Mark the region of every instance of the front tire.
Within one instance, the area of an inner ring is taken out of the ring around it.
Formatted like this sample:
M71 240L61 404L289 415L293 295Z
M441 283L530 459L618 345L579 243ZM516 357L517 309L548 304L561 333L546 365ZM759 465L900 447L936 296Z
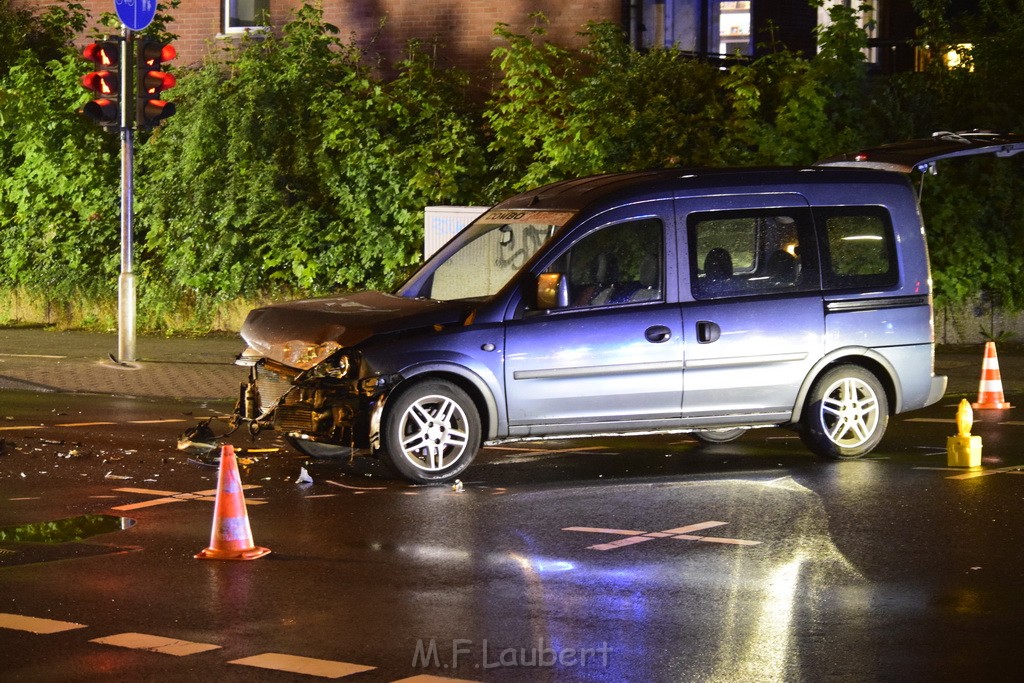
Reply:
M468 467L479 449L481 441L481 428L478 410L469 395L459 387L445 380L428 380L413 385L393 399L386 409L381 433L383 460L397 474L416 483L444 482L452 479Z
M883 387L876 376L862 367L854 365L842 365L830 370L817 379L812 387L801 421L800 435L806 446L817 455L831 459L855 459L864 456L876 447L885 433L889 416L888 400Z

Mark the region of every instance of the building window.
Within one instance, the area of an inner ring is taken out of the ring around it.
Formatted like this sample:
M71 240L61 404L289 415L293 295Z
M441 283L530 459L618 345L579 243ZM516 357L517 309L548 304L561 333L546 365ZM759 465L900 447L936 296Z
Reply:
M751 15L751 1L697 0L644 0L642 11L642 44L646 47L673 47L685 51L703 54L729 56L753 54L753 45Z
M255 29L262 29L267 27L269 23L269 0L224 0L224 33L237 33Z
M717 10L717 16L712 16L711 32L717 32L718 53L724 55L751 55L753 51L751 24L751 1L724 1L710 4Z

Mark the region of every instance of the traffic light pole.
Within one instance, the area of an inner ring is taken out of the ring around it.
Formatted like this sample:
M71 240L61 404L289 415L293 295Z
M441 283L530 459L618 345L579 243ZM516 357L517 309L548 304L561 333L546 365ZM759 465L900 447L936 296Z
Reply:
M120 98L121 182L120 231L121 237L120 274L118 284L118 350L117 361L122 364L134 362L136 358L136 293L133 269L133 233L134 117L135 99L132 91L134 67L133 63L134 43L132 31L122 25L120 72L121 81Z
M177 55L174 48L157 40L136 37L134 31L143 30L153 20L156 4L117 1L114 6L123 22L120 38L109 36L102 42L92 43L83 49L82 56L96 65L97 70L82 77L82 86L98 94L97 98L86 104L80 112L108 130L116 128L120 138L121 183L120 226L121 249L118 288L118 356L109 355L117 364L126 365L136 360L136 285L133 270L133 241L134 139L136 127L150 128L175 113L174 103L159 98L161 92L176 85L174 75L164 72L163 64Z

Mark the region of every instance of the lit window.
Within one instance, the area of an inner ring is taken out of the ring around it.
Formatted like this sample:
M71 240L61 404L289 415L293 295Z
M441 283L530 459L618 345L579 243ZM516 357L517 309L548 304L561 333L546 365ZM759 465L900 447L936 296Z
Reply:
M971 52L973 48L973 44L969 43L961 43L950 48L943 57L943 61L948 69L965 69L970 72L974 72L974 67Z
M237 33L249 30L267 28L269 21L269 0L224 0L224 33Z
M648 47L674 47L681 50L706 54L733 55L751 55L753 51L751 16L751 1L721 0L644 0L642 10L643 46Z
M750 55L753 51L751 24L751 1L723 1L716 3L712 3L712 23L711 28L713 32L717 31L718 53L725 55Z

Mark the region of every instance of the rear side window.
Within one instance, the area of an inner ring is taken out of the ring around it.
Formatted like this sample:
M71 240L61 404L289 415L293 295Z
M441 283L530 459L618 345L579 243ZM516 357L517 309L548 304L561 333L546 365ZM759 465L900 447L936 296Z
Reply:
M822 249L823 266L822 271L824 288L830 290L876 288L892 287L898 283L898 271L892 223L888 211L881 207L832 207L815 209L815 220L824 230Z
M691 288L695 299L710 299L735 296L796 292L816 289L818 285L816 251L809 212L805 209L772 208L742 211L692 213L687 220L688 230Z

